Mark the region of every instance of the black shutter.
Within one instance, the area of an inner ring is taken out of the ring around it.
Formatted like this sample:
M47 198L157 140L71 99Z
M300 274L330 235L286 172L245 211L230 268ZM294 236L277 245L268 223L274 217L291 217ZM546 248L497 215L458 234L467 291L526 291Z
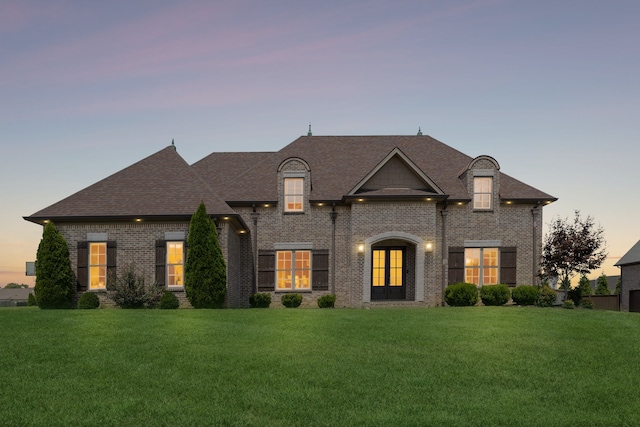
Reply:
M166 286L166 240L156 240L155 249L156 254L155 267L155 273L156 283L160 286Z
M106 258L107 266L107 280L109 280L116 277L117 251L117 245L115 241L107 241L106 245L107 253L107 260Z
M88 287L88 245L86 241L78 241L77 244L77 291L86 291Z
M464 247L450 247L448 254L448 284L459 283L464 282Z
M329 289L329 250L314 250L312 253L312 290L325 291Z
M517 247L504 247L500 249L500 281L502 284L506 284L511 287L516 286L516 268L517 262L516 251Z
M275 290L275 251L271 250L258 250L258 292L267 292Z

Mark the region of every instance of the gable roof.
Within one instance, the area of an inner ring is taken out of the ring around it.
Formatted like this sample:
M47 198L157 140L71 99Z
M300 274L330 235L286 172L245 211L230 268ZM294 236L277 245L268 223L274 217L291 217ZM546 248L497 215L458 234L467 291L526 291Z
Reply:
M640 263L640 241L639 241L614 265L617 266L621 266Z
M311 169L313 187L309 198L313 201L341 201L369 175L395 150L403 153L421 175L428 178L442 194L452 200L469 200L469 195L464 182L458 177L459 171L468 166L473 158L429 136L418 135L414 136L302 136L277 152L271 153L260 153L254 158L255 164L241 172L234 164L214 160L223 158L215 156L195 164L196 170L215 186L208 176L229 176L234 178L225 182L224 188L215 187L227 202L270 202L278 200L277 189L277 168L284 160L295 157L305 160ZM555 201L554 197L501 173L500 193L502 197L512 200L526 200ZM239 153L237 158L244 158Z
M48 220L72 219L129 218L192 216L201 202L205 203L209 214L231 215L235 213L184 160L174 148L170 146L66 198L25 218L33 223Z

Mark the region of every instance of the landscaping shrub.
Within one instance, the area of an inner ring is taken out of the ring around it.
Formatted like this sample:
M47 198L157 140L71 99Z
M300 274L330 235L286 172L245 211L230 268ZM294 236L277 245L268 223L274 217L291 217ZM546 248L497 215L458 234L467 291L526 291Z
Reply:
M445 290L445 302L451 306L472 306L478 303L478 290L475 284L467 283L456 283L448 286Z
M109 277L107 281L107 297L113 301L118 306L122 308L151 308L156 306L164 291L164 289L155 283L149 284L145 283L145 277L136 273L134 265L126 266L122 274Z
M30 293L28 296L28 306L36 306L37 304L37 302L34 294Z
M594 307L594 305L592 301L590 300L585 300L587 299L583 300L582 301L580 305L582 308L589 309L593 309Z
M85 292L78 301L77 306L78 309L96 309L100 306L100 302L99 298L97 294L93 292Z
M285 307L290 308L296 308L300 306L303 298L301 294L297 293L290 293L282 295L281 300L282 303Z
M566 309L574 309L575 307L575 305L573 301L569 299L570 300L566 300L563 304L562 307Z
M535 305L538 299L540 287L532 285L522 285L515 287L512 291L511 298L515 304L524 306L531 305Z
M539 291L539 296L537 301L537 305L541 307L550 307L554 306L556 300L557 292L548 286L542 286Z
M167 291L165 291L162 296L160 300L159 307L161 309L175 309L179 308L179 301L178 299L173 292Z
M481 287L480 292L480 296L482 303L486 306L500 306L505 304L509 301L511 294L509 287L505 284L498 284L496 285L486 285Z
M36 275L36 281L34 290L38 304L41 309L50 309L71 308L74 289L73 271L71 267L67 242L51 221L44 226L43 235L37 250Z
M336 295L331 294L327 294L322 296L318 298L317 303L319 308L334 308L336 299Z
M254 293L250 298L250 306L253 308L269 308L272 300L270 293Z

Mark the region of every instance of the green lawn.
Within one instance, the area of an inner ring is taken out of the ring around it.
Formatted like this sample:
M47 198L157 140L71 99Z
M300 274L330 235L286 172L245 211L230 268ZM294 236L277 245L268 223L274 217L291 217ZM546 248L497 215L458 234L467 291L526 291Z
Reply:
M398 309L140 310L43 311L36 308L0 308L2 377L0 381L0 425L76 425L99 426L191 425L286 426L290 425L439 426L541 425L592 426L637 425L640 421L640 315L634 313L509 307L475 307L467 308Z

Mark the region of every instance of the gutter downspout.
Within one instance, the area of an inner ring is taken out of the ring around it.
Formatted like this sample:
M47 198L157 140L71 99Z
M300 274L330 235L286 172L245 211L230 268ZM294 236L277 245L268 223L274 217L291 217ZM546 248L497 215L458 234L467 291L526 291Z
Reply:
M447 280L448 257L447 238L447 220L447 203L445 199L443 210L440 211L442 219L442 236L441 251L442 267L441 302L441 306L445 306L445 299L444 299Z
M538 270L538 259L537 230L537 223L539 212L539 202L531 209L532 217L532 252L533 256L532 261L532 283L537 284Z
M257 245L258 223L259 213L255 209L255 203L253 206L253 211L250 215L253 222L253 246L252 250L253 258L253 268L254 278L252 286L252 293L257 293L258 285L258 268L257 249Z
M335 271L336 263L336 253L335 249L336 231L336 219L338 214L335 210L335 203L333 203L332 208L330 215L332 223L332 241L331 246L332 244L331 251L331 293L335 296L335 283L336 269Z

